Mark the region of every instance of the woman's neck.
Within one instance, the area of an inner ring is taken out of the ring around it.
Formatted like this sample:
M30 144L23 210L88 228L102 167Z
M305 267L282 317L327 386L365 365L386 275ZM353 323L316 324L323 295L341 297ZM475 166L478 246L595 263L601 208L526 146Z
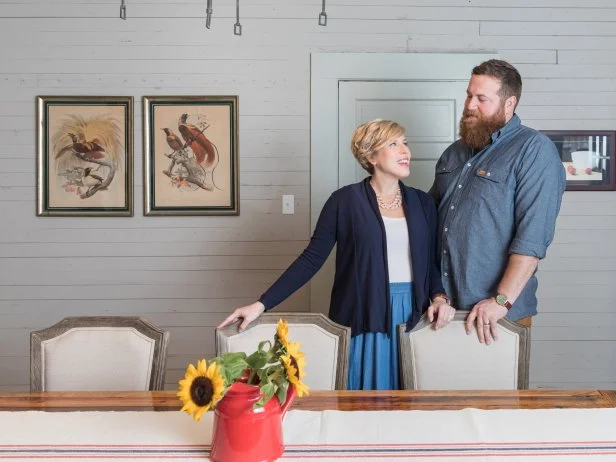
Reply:
M395 194L398 190L399 186L398 184L398 180L393 178L388 178L378 177L372 176L370 183L372 187L376 193L382 196L387 196Z

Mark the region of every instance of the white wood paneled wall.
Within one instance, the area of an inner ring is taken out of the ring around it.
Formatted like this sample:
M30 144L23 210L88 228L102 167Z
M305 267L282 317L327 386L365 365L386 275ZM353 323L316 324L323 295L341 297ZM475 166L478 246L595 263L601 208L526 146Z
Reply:
M205 30L205 0L127 0L128 20L118 19L120 1L54 0L0 1L0 247L0 390L25 390L29 382L29 332L52 324L69 315L141 315L172 332L166 386L174 388L187 363L213 355L213 328L233 307L253 301L299 253L309 238L309 69L311 52L451 52L496 51L520 68L525 86L519 113L525 124L541 129L616 129L616 3L612 0L345 0L327 1L328 27L317 26L320 0L254 0L241 2L242 37L233 36L235 1L215 0L212 30ZM531 387L585 387L616 388L616 203L616 192L568 192L565 197L554 244L540 267L540 315L534 319L531 376ZM35 218L35 95L107 95L135 96L135 216L131 218ZM143 217L141 96L157 94L196 95L239 94L241 217ZM291 310L308 310L308 292L303 288L281 308ZM281 194L295 194L296 214L281 215Z

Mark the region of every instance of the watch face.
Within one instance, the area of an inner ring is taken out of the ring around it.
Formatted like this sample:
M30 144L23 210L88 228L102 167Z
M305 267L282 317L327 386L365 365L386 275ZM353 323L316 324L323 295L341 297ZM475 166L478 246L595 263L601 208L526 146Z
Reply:
M498 294L495 298L497 303L502 306L505 306L508 300L507 296L502 294Z

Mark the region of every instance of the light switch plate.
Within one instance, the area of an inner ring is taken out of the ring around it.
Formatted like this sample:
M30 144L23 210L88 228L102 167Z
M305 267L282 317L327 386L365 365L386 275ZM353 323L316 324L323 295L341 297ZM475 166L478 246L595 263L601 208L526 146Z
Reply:
M283 195L282 198L282 214L294 214L294 195Z

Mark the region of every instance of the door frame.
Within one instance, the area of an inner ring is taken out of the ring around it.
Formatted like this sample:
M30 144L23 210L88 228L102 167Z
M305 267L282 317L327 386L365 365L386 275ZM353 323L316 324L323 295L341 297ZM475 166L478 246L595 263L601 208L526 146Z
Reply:
M347 80L370 81L445 81L469 79L473 67L486 60L498 58L498 53L311 53L310 137L310 224L313 231L321 210L329 195L338 188L338 92L339 82ZM310 290L310 310L316 312L323 311L322 301L311 283Z

